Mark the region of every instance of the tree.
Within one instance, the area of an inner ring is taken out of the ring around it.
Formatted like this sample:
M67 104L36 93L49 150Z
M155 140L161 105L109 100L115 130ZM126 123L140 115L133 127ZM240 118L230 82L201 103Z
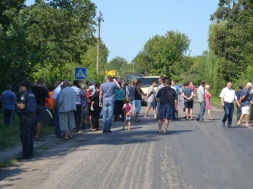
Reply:
M188 37L184 34L178 32L170 31L163 36L157 35L148 40L145 45L143 50L135 57L134 62L141 67L147 68L149 73L148 74L156 75L160 75L167 76L172 78L178 75L181 75L181 73L178 73L178 68L180 68L182 64L184 58L184 54L185 54L189 47L190 41Z
M228 81L228 80L235 81L239 79L241 75L241 73L245 71L246 67L252 64L251 62L253 57L253 0L220 0L218 8L215 13L211 16L211 20L217 22L211 26L211 31L209 39L210 44L210 48L214 53L215 55L224 59L224 64L226 64L222 66L222 71L225 76L224 79Z
M111 70L116 70L118 74L118 76L123 77L124 77L124 75L126 72L125 68L126 68L128 64L127 60L122 57L116 56L118 57L113 58L106 66L106 71Z

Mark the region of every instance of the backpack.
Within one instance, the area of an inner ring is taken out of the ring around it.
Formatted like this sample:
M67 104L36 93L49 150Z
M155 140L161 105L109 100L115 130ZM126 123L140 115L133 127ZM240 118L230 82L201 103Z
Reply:
M36 112L36 106L37 108L36 99L34 93L30 92L28 92L27 95L27 102L25 108L25 112Z

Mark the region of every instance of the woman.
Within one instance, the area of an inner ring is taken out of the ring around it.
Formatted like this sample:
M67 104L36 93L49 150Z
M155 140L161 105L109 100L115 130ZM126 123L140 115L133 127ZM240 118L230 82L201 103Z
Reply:
M80 95L81 99L81 108L82 108L81 112L81 116L82 120L81 121L80 128L83 128L84 130L85 126L85 117L86 101L86 92L87 86L86 84L82 84L81 89Z
M115 113L114 121L118 121L120 114L121 116L121 120L123 123L124 119L123 108L122 110L124 103L123 92L122 88L119 89L117 89L115 95L115 102L114 115ZM121 82L119 82L120 87L121 86Z
M141 89L142 82L141 80L137 80L135 91L135 121L137 122L141 121L139 119L139 113L141 110L141 105L142 95L144 95L143 91Z
M91 120L93 128L95 131L99 130L99 118L101 110L101 107L99 105L99 97L100 89L100 85L98 82L95 86L96 92L90 97L90 101L93 102L93 107L94 111L90 111L91 113Z
M206 105L206 109L208 112L208 114L209 120L213 120L212 116L211 115L211 110L210 101L211 95L209 91L210 87L209 85L205 85L205 95Z

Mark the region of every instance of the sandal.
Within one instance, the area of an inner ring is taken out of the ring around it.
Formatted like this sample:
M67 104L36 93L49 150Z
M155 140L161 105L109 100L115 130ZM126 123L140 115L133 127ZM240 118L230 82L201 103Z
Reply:
M36 141L43 141L45 139L41 138L38 138L34 137L33 140Z

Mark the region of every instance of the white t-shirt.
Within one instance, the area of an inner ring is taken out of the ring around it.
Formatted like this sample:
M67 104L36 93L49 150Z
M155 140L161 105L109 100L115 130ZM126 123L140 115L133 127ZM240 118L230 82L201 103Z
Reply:
M80 98L81 89L75 86L72 86L72 89L74 89L76 94L76 104L81 104L81 96Z
M148 101L151 102L153 102L155 98L155 91L153 86L151 86L147 89L149 90L147 91L151 93L149 97L148 96Z
M233 103L235 99L236 101L237 99L237 97L234 90L232 88L230 89L226 87L224 88L223 88L220 94L220 98L224 98L224 102L231 103Z
M95 95L94 94L96 91L95 85L91 85L90 87L89 85L90 92L91 90L91 95Z
M204 87L200 85L197 90L198 98L199 102L200 102L204 101L203 96L205 92L204 89Z

